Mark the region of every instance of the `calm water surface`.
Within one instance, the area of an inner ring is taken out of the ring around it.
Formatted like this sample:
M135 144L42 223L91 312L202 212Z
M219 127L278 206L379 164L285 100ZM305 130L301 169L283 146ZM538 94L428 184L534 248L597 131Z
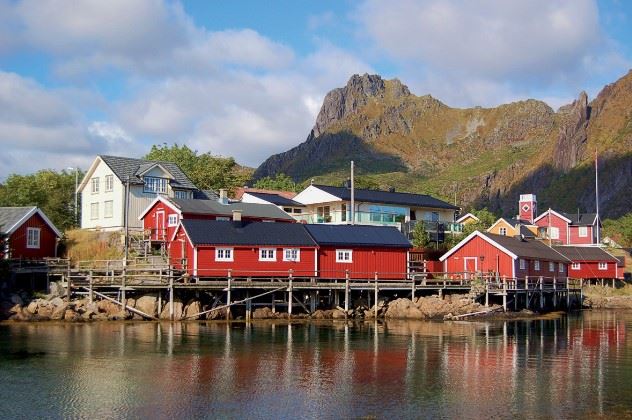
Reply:
M343 418L367 416L377 418L562 418L631 417L632 409L632 312L601 311L572 315L555 320L467 323L402 322L346 324L298 324L276 323L240 324L184 323L0 324L0 381L2 388L0 411L2 418Z

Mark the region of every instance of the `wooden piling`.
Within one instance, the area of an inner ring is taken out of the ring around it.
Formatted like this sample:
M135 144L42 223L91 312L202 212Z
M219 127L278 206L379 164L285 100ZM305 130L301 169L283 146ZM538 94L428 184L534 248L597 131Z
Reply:
M346 270L345 275L345 302L344 306L345 314L345 318L347 318L349 309L350 288L349 270Z
M502 293L503 299L503 308L506 313L507 310L507 285L506 280L507 279L503 278L503 295Z
M174 293L173 276L170 276L169 282L169 318L172 322L174 319Z
M375 276L375 280L374 295L375 305L374 303L375 318L377 321L378 315L378 309L379 311L378 304L378 275L376 271Z
M540 309L544 309L544 290L543 277L539 277L539 282L540 296Z
M230 320L231 314L231 308L230 310L231 304L231 292L232 274L232 270L228 270L227 281L227 297L226 316L226 320Z
M246 322L250 322L251 320L251 306L252 308L250 297L250 292L248 291L246 291Z
M293 301L293 273L291 269L290 268L288 276L289 280L289 286L287 290L288 292L288 314L290 318L292 314L292 308L293 304L292 299Z

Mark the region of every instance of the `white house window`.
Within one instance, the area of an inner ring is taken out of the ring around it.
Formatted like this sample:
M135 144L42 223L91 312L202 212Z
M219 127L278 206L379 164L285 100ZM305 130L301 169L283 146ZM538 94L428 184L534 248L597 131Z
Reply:
M559 228L555 227L551 227L550 230L550 238L553 239L559 239Z
M40 237L41 229L39 228L34 228L28 227L27 230L27 248L35 249L39 249L40 247Z
M599 262L598 265L598 269L601 270L607 270L608 268L608 263L606 262Z
M351 263L352 261L352 250L351 250L339 249L341 250L336 250L336 262L341 263Z
M113 179L113 175L106 175L105 178L105 190L106 192L110 192L113 191L114 180Z
M90 208L90 216L92 220L98 219L99 217L99 203L91 203Z
M112 218L113 216L113 201L111 200L109 200L104 202L104 218Z
M581 264L579 263L572 263L571 268L573 270L579 270L581 268Z
M587 226L580 226L579 229L579 237L587 237L588 235L588 230Z
M520 261L520 268L521 270L525 270L526 268L526 261L527 260L523 259L518 260Z
M534 269L535 271L539 271L540 269L540 261L538 260L534 260Z
M144 177L144 192L157 193L167 193L167 188L168 181L166 178L150 177Z
M177 199L188 199L188 193L187 191L177 190L175 191L174 192L174 197Z
M505 236L507 235L507 228L503 227L499 229L499 234Z
M94 194L99 193L99 177L95 177L91 179L91 192Z
M276 261L276 249L272 248L261 248L259 251L259 261Z
M559 268L559 272L562 273L564 272L564 265L563 263L559 263L558 266Z
M285 250L284 248L284 253L283 260L286 261L293 261L297 262L300 261L300 250L297 248L286 248Z
M176 226L178 223L178 215L176 214L170 214L168 217L168 226L171 227Z
M233 261L233 248L216 248L215 255L215 260L218 261Z
M550 272L554 272L555 270L555 263L553 262L549 262L549 270Z

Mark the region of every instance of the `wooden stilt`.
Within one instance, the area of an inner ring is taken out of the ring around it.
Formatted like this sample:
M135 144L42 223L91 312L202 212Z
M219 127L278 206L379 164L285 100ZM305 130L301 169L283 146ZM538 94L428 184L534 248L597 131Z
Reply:
M171 276L169 282L169 318L172 322L174 319L174 293L173 276Z
M566 309L569 310L570 308L570 288L569 279L567 276L566 281Z
M489 307L489 279L486 279L485 282L485 307Z
M246 305L246 321L249 322L251 321L251 307L250 292L248 291L246 291L246 300L247 298Z
M317 291L311 291L310 294L310 312L313 313L316 311L317 305Z
M350 271L346 270L345 277L345 302L344 306L345 314L345 319L348 315L349 307L350 292L349 273L349 272Z
M540 309L544 309L544 297L543 286L544 286L542 277L539 277L540 300Z
M276 313L276 308L275 295L273 292L272 297L271 307L272 313Z
M93 274L92 270L90 270L89 275L89 303L92 304L93 302Z
M289 270L289 277L288 298L288 314L290 318L292 314L293 298L293 281L292 270Z
M124 307L126 304L126 266L124 266L122 270L122 276L121 295L121 302L123 302Z
M158 314L161 314L162 310L162 293L160 290L157 294L158 308Z
M552 296L553 302L552 302L554 310L555 309L557 309L557 282L555 276L553 279L553 298Z
M374 303L375 313L375 318L377 321L378 315L378 310L379 312L378 303L378 275L376 271L375 275L374 296L375 305Z
M503 308L506 313L507 310L507 286L506 279L503 279Z
M231 308L230 310L231 302L231 296L232 270L228 270L227 283L227 297L226 316L226 320L230 320L231 316Z

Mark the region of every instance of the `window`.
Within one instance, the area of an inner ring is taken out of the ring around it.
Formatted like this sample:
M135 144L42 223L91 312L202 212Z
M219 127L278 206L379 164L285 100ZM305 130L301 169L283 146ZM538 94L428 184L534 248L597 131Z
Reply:
M317 207L317 223L327 223L331 222L330 206L325 206L321 207Z
M539 271L540 269L540 261L538 260L534 260L534 269L535 271Z
M295 208L293 211L294 214L300 214L302 213L302 209L298 208Z
M507 235L507 228L503 227L499 229L499 234L505 236Z
M564 264L562 263L558 263L559 272L562 273L564 272Z
M170 214L168 217L168 226L171 227L176 226L178 223L178 215L176 214Z
M520 259L520 268L521 270L525 270L526 268L526 260L522 259Z
M292 208L288 207L284 207L283 210L284 211L289 214L292 213Z
M233 261L233 248L216 248L215 255L215 260L218 261Z
M144 192L157 193L167 193L167 178L150 177L144 177Z
M580 226L579 229L579 237L587 237L588 235L588 230L587 226Z
M104 202L104 218L112 218L113 216L113 201L111 200L109 200Z
M341 221L343 221L343 222L347 220L347 208L346 203L342 203L341 206Z
M559 228L555 227L551 227L550 230L550 238L553 239L559 239Z
M224 216L216 216L215 220L220 221L230 221L231 219L230 217Z
M296 262L300 261L300 250L297 248L285 248L284 251L283 261L292 261Z
M608 268L608 263L606 262L599 262L598 265L598 269L601 270L607 270Z
M188 199L188 193L187 191L177 190L175 191L174 192L174 197L177 199Z
M99 177L95 177L91 179L91 192L94 194L99 193Z
M99 203L91 203L90 208L90 215L92 220L98 219L99 217Z
M572 263L571 268L573 270L579 270L581 268L581 264L579 263Z
M272 248L261 248L259 251L259 261L276 261L276 249Z
M40 248L40 237L41 229L39 228L34 228L28 227L27 230L27 248L38 249Z
M113 175L106 175L105 178L105 190L106 192L110 192L113 191L113 183L114 185L113 179Z
M352 250L336 250L336 262L341 263L351 263L352 261Z
M549 270L550 272L554 272L555 270L555 263L553 262L549 262Z

